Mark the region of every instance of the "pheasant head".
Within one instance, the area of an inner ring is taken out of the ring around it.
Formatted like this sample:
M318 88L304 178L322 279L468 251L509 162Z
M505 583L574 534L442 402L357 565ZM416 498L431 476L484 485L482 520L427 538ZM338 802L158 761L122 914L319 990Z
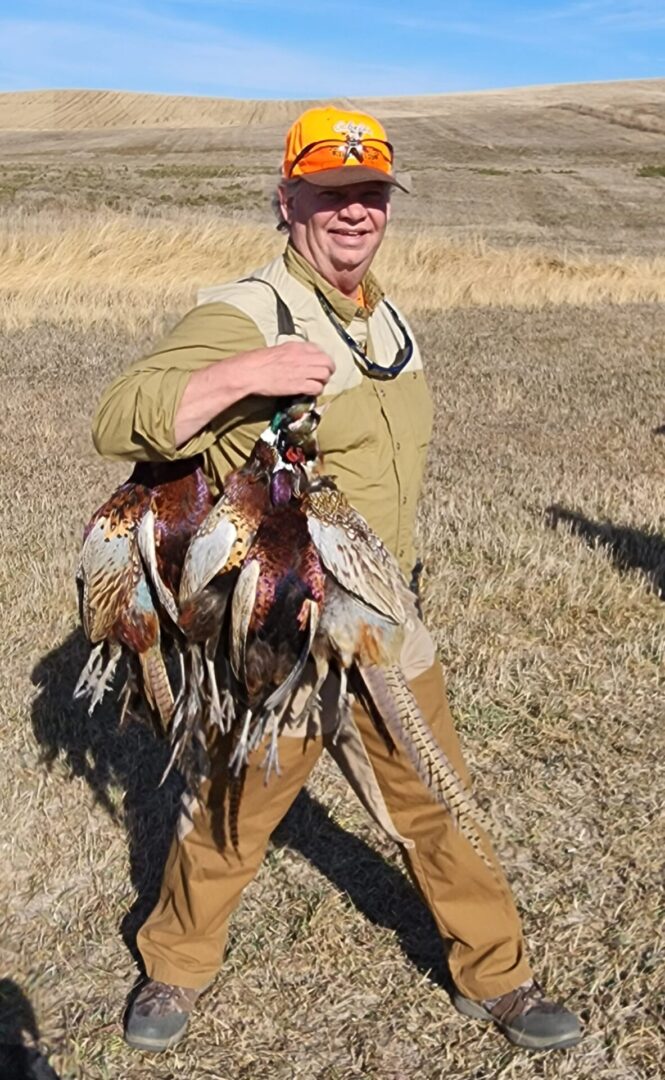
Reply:
M276 445L282 457L289 448L301 450L307 463L312 463L319 457L319 447L316 433L325 408L324 406L316 406L315 399L308 397L292 400L279 409L273 418L270 429L274 436Z

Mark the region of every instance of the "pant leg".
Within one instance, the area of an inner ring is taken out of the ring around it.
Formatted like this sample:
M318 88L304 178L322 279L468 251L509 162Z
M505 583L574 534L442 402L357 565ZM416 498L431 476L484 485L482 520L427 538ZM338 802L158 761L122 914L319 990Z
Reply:
M507 992L532 976L526 957L520 921L508 886L485 834L485 847L496 865L494 874L455 827L447 811L431 799L404 751L390 748L360 704L355 704L354 715L391 817L398 831L415 842L415 847L404 852L408 865L433 915L441 936L452 941L448 962L453 980L462 993L477 1001ZM441 666L438 662L409 684L438 742L465 782L469 779L449 710Z
M279 741L280 775L272 774L267 785L261 764L266 750L262 745L250 757L239 799L227 772L229 737L219 741L212 753L212 772L187 820L182 818L166 864L159 901L136 937L149 977L161 982L196 989L204 988L216 975L221 964L226 942L229 917L239 901L243 888L256 876L270 837L302 787L321 753L321 741L282 736ZM237 850L231 838L237 829Z

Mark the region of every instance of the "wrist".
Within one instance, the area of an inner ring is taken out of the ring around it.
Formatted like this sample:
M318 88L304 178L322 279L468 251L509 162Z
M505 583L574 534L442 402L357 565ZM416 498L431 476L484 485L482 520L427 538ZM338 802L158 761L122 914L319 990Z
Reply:
M261 349L239 355L225 362L224 366L226 370L227 386L237 400L249 395L262 393L259 375L261 354L265 351Z

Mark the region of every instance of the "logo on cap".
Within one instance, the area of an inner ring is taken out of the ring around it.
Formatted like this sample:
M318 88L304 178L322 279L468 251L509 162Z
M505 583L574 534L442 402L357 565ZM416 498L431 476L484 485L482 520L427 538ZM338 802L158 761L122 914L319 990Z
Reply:
M333 129L336 133L345 135L345 144L341 151L345 163L353 156L360 164L364 157L364 149L362 140L365 135L371 135L371 129L365 125L348 121L340 121L335 124Z

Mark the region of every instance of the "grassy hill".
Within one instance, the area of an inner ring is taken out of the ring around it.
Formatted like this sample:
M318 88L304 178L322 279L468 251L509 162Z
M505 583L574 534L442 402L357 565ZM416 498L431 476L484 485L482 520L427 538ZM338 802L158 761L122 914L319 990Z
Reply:
M63 90L0 92L0 130L95 130L111 128L171 128L284 125L314 101L294 100L247 100L102 90ZM656 133L664 133L665 78L619 82L562 85L422 96L357 99L355 104L375 111L385 118L483 114L490 116L498 110L518 113L531 107L567 108L581 115L594 115L609 122ZM337 99L338 104L353 104L349 99Z
M662 212L665 116L665 79L417 97L375 99L359 102L383 117L396 148L397 168L411 175L412 197L397 195L395 221L404 227L443 231L449 239L481 240L502 246L525 244L581 254L655 256L665 251L665 218ZM254 102L91 91L45 91L0 95L0 210L91 211L101 209L166 214L188 208L260 223L269 222L268 194L275 181L286 127L307 102Z

